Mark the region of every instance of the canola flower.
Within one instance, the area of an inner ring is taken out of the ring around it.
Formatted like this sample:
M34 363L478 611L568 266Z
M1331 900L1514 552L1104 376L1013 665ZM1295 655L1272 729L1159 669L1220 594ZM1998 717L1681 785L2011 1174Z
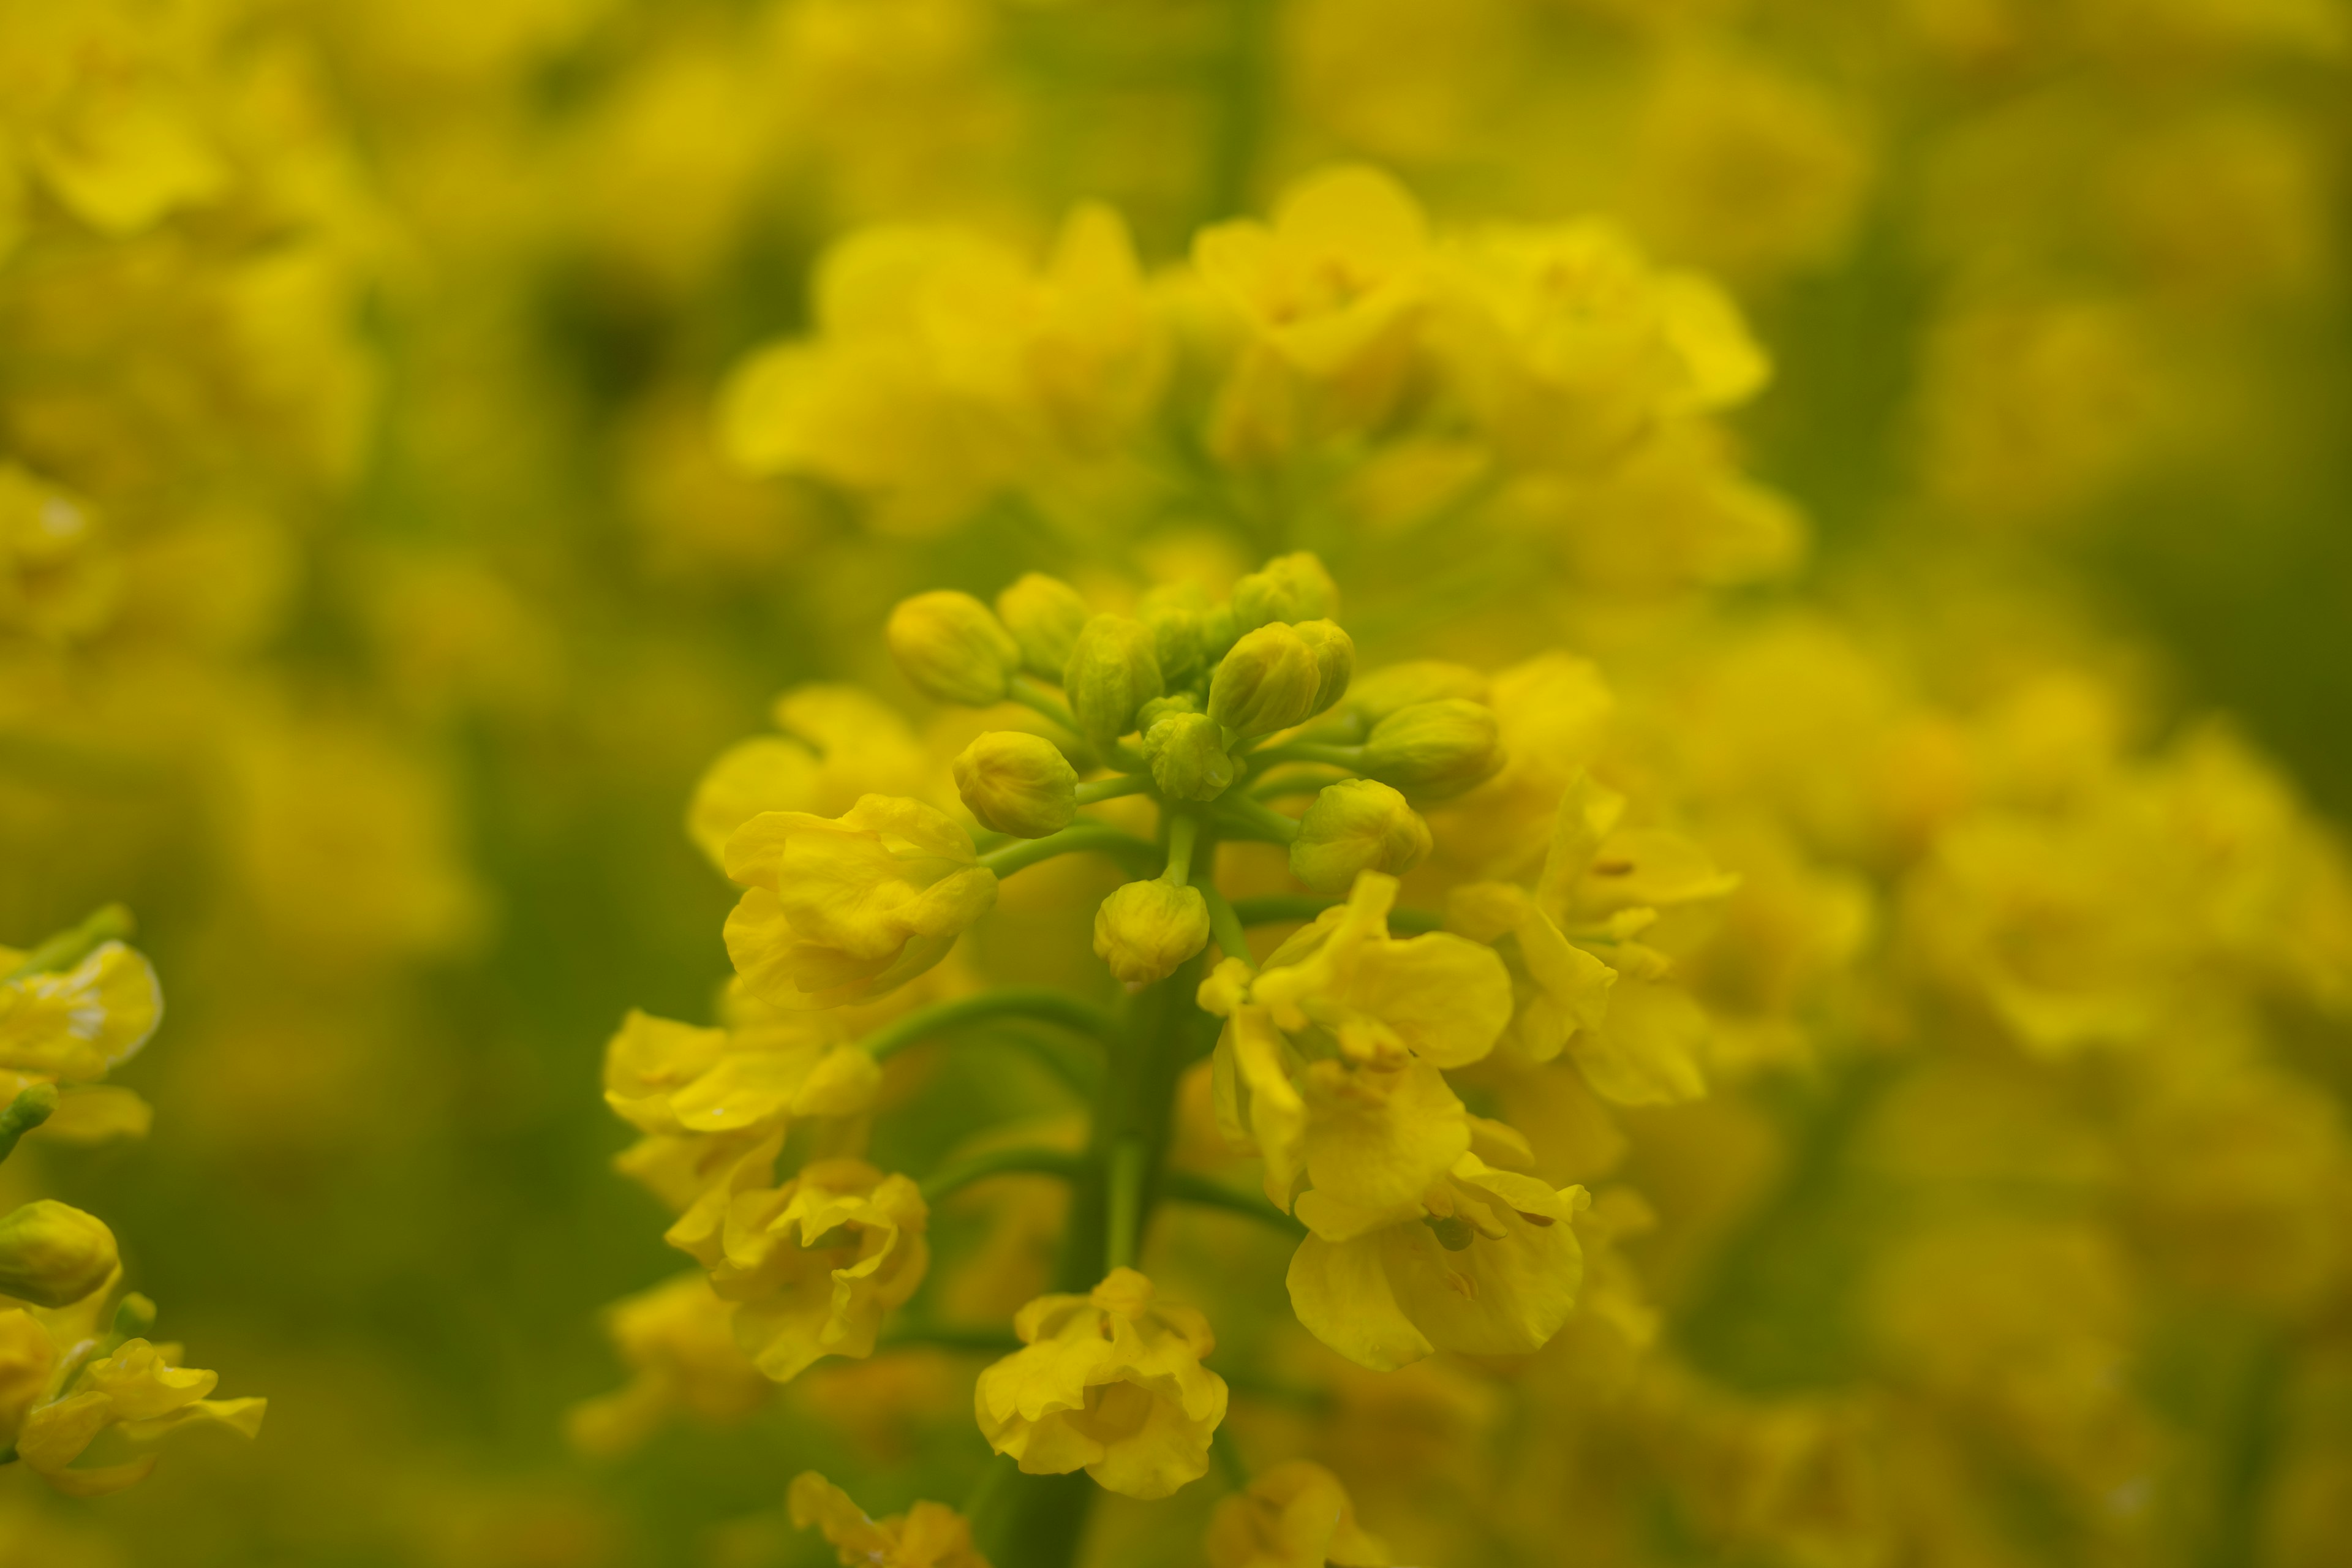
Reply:
M0 1217L0 1415L7 1462L19 1462L60 1494L85 1499L120 1491L144 1479L160 1461L154 1448L179 1430L213 1424L251 1438L259 1433L268 1401L259 1398L212 1399L218 1373L183 1366L181 1346L150 1342L156 1309L146 1297L126 1291L116 1237L99 1218L60 1202L43 1198ZM153 968L122 940L131 933L128 912L111 906L29 951L0 950L0 1067L12 1089L0 1118L0 1161L11 1156L28 1133L83 1141L144 1135L150 1114L135 1095L95 1081L144 1047L161 1021L162 996ZM95 1446L110 1450L102 1462L85 1463Z

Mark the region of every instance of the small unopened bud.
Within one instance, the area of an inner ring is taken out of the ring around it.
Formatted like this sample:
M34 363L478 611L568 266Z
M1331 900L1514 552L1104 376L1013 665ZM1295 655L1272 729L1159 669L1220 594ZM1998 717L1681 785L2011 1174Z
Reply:
M1200 699L1192 691L1179 691L1147 701L1138 710L1138 728L1146 733L1162 719L1173 716L1201 713L1202 710Z
M943 590L921 594L899 602L887 623L886 637L891 654L909 680L924 694L940 701L981 708L1004 700L1009 677L1018 669L1022 656L1020 646L984 604L966 593Z
M1231 600L1237 631L1244 632L1275 622L1295 622L1336 617L1339 608L1339 593L1335 583L1318 557L1311 552L1300 552L1270 560L1260 571L1243 577L1236 584Z
M1141 622L1123 616L1099 615L1090 618L1080 632L1064 670L1063 682L1071 709L1087 735L1102 742L1113 742L1134 728L1137 712L1144 703L1160 696L1165 689L1152 631Z
M952 763L953 777L964 804L987 828L1025 838L1043 837L1070 825L1076 808L1076 773L1061 751L1042 737L1013 730L985 732L974 739Z
M1090 612L1075 588L1058 579L1034 572L1021 577L1000 593L995 603L997 614L1019 647L1023 662L1029 671L1047 680L1059 680L1072 647Z
M1219 723L1244 736L1268 733L1296 725L1310 716L1322 682L1322 669L1315 652L1291 626L1276 623L1257 627L1241 637L1218 665L1212 680L1207 714Z
M1171 684L1184 684L1204 668L1212 656L1207 647L1208 625L1213 610L1205 591L1194 584L1174 584L1153 588L1143 595L1137 605L1137 616L1152 628L1163 676Z
M1223 747L1222 728L1215 721L1198 713L1175 712L1160 718L1144 731L1144 748L1154 781L1162 794L1177 800L1205 801L1216 798L1232 784L1235 769Z
M119 1265L116 1239L104 1223L85 1212L53 1200L40 1200L22 1206L0 1220L0 1293L45 1308L61 1308L83 1300L106 1284Z
M1434 803L1462 794L1493 775L1503 763L1497 722L1489 709L1462 699L1446 699L1402 708L1374 727L1364 746L1359 770L1366 775L1394 786L1414 804Z
M1117 978L1128 984L1142 984L1163 979L1204 948L1210 936L1210 920L1204 897L1196 888L1177 886L1161 879L1127 883L1113 892L1098 908L1094 929L1094 952L1107 962Z
M1318 685L1311 714L1319 714L1332 708L1348 691L1354 668L1354 647L1349 636L1332 620L1315 620L1297 624L1293 628L1316 657L1318 674Z
M1301 819L1298 834L1290 848L1290 864L1297 878L1314 891L1331 896L1346 896L1364 869L1399 877L1420 862L1433 847L1430 829L1397 790L1381 782L1359 779L1336 784L1322 790Z
M1359 677L1351 685L1346 704L1370 726L1411 705L1450 699L1460 699L1484 704L1487 699L1491 684L1486 675L1469 667L1439 660L1416 660L1387 666Z

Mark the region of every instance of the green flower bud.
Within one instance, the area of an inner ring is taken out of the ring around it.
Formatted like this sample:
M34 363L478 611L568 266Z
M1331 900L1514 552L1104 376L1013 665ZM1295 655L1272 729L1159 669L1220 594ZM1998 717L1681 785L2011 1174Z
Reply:
M1329 896L1345 896L1353 886L1360 872L1369 869L1399 877L1420 862L1432 850L1432 832L1398 790L1377 781L1360 779L1335 784L1323 789L1305 814L1289 854L1293 872L1308 889Z
M1318 668L1318 685L1311 713L1319 714L1333 707L1347 692L1353 673L1354 653L1352 639L1335 623L1328 620L1315 620L1297 624L1293 628L1314 654Z
M1297 724L1312 714L1324 677L1316 653L1294 627L1278 622L1257 627L1241 637L1218 665L1212 680L1207 714L1217 722L1244 736L1268 733Z
M1244 632L1276 621L1288 623L1336 617L1339 601L1337 586L1318 558L1311 552L1300 552L1270 560L1260 571L1244 577L1235 586L1231 601L1237 631Z
M1093 948L1121 982L1134 986L1164 979L1206 946L1210 934L1210 920L1204 897L1198 889L1155 879L1127 883L1113 892L1099 907L1095 922Z
M1076 639L1090 615L1083 599L1071 585L1044 574L1031 573L1022 576L1000 593L995 602L997 614L1018 646L1024 664L1033 673L1049 681L1060 679Z
M1182 684L1207 666L1206 628L1213 609L1205 591L1193 583L1157 586L1141 595L1136 616L1152 628L1164 679L1171 684Z
M1142 704L1163 694L1164 685L1151 629L1140 621L1114 614L1091 616L1080 632L1063 673L1063 685L1071 708L1085 732L1105 745L1134 728L1136 713Z
M1138 714L1138 728L1146 733L1161 720L1172 716L1201 713L1202 709L1201 700L1192 691L1178 691L1146 702L1139 709Z
M1217 721L1199 713L1174 712L1160 718L1144 731L1144 747L1154 781L1163 795L1177 800L1205 801L1217 797L1232 782L1236 769L1223 745L1223 731Z
M887 623L886 637L892 655L909 680L924 694L940 701L975 707L987 706L1004 700L1009 678L1020 667L1021 647L986 605L968 594L945 590L921 594L899 602Z
M1357 678L1350 689L1346 706L1370 726L1408 706L1449 699L1459 699L1484 704L1491 689L1487 676L1469 667L1439 660L1417 660L1387 666Z
M116 1241L109 1228L93 1215L54 1200L41 1200L24 1205L0 1220L0 1293L46 1308L61 1308L83 1300L106 1284L120 1263Z
M1489 710L1467 700L1447 699L1413 704L1395 711L1374 727L1364 746L1360 769L1365 775L1394 786L1414 804L1435 803L1464 793L1494 774L1504 761L1496 721Z
M1069 825L1076 812L1076 771L1057 748L1042 737L1014 730L985 732L972 741L952 763L953 776L963 803L982 824L992 830L1025 838L1044 837Z

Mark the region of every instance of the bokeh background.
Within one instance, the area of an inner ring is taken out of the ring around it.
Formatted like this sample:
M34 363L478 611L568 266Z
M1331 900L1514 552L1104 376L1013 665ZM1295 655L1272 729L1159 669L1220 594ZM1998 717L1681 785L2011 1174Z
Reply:
M184 1455L131 1494L71 1505L0 1473L0 1563L549 1567L820 1562L782 1522L782 1482L800 1467L968 1483L981 1459L968 1428L887 1421L922 1392L817 1380L737 1426L677 1426L625 1459L592 1464L565 1447L564 1410L620 1379L597 1310L675 1271L652 1201L609 1169L626 1135L599 1101L600 1051L626 1007L700 1018L728 968L718 929L731 898L681 826L695 779L795 681L860 679L907 702L875 632L899 594L941 584L990 593L1024 568L1111 576L1218 531L1215 519L1160 518L1072 547L1013 506L931 526L881 525L835 491L738 472L714 435L716 390L747 351L808 329L812 270L828 241L873 222L966 223L1033 251L1081 198L1122 209L1147 264L1176 262L1198 226L1265 206L1298 173L1352 158L1394 172L1443 223L1612 214L1656 258L1722 279L1776 364L1770 387L1728 420L1747 470L1792 501L1808 542L1779 569L1705 597L1738 615L1813 608L1866 627L1976 617L1973 649L2063 647L2116 685L2152 736L2219 710L2338 822L2352 815L2352 11L2317 0L10 0L0 20L0 935L22 945L113 899L133 906L170 998L164 1032L123 1078L159 1108L148 1142L88 1151L29 1147L0 1177L108 1215L168 1332L272 1408L259 1444ZM2242 1443L2244 1510L2192 1543L2201 1563L2337 1562L2337 1523L2272 1531L2258 1409ZM1693 592L1610 584L1604 566L1546 630L1588 650L1637 646ZM1360 644L1396 654L1500 588L1476 579L1405 593L1366 566ZM1846 1373L1788 1361L1776 1329L1695 1326L1707 1364L1770 1392ZM44 486L87 502L101 533L79 557L43 556L27 531ZM1667 1531L1643 1561L1790 1562ZM2314 1070L2335 1117L2352 1074L2339 1053ZM915 1118L898 1136L927 1152L963 1130ZM2237 1420L2233 1383L2184 1420ZM2060 1544L2031 1561L2137 1561ZM1638 631L1611 613L1629 593L1652 610Z

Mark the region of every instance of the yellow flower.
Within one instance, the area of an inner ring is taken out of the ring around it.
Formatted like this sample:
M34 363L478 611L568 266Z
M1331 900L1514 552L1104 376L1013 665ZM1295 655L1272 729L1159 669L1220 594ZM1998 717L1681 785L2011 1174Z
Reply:
M793 1015L727 1029L698 1027L632 1010L606 1048L605 1102L625 1121L649 1133L707 1133L779 1130L799 1117L853 1117L870 1107L880 1079L878 1065L864 1051L841 1040L820 1021Z
M738 827L765 810L803 811L830 816L846 810L866 793L923 797L934 784L934 759L899 712L854 686L812 684L796 687L776 700L772 713L780 734L756 736L736 743L713 762L698 784L688 816L688 833L712 862L723 869L725 845Z
M1209 1527L1207 1544L1211 1568L1386 1568L1393 1562L1384 1543L1358 1526L1351 1500L1335 1476L1319 1465L1297 1460L1264 1472L1245 1490L1221 1500Z
M1332 784L1320 791L1301 819L1289 856L1291 869L1302 883L1318 893L1339 894L1351 888L1359 873L1368 870L1401 878L1428 855L1433 842L1429 827L1395 788L1373 780L1357 779Z
M704 1275L690 1272L616 1303L606 1313L606 1332L632 1375L625 1387L574 1406L566 1416L566 1433L575 1447L590 1455L611 1458L633 1448L670 1415L683 1409L710 1423L730 1422L750 1415L771 1397L774 1386L737 1345L732 1321L734 1307L718 1298Z
M863 1357L871 1354L884 1315L910 1298L928 1270L927 1207L914 1182L851 1159L816 1161L779 1188L765 1184L780 1142L772 1138L744 1157L728 1180L711 1188L672 1228L667 1238L702 1262L719 1298L738 1304L734 1320L737 1342L769 1379L787 1382L824 1355Z
M152 1454L113 1466L87 1469L68 1468L102 1433L114 1430L133 1446L150 1445L181 1429L198 1425L220 1425L248 1437L257 1436L268 1403L259 1397L220 1401L206 1398L217 1383L217 1373L175 1366L164 1351L142 1339L133 1339L83 1369L73 1392L30 1411L16 1444L20 1458L55 1489L70 1496L95 1497L121 1490L145 1478L158 1461Z
M163 1003L159 983L147 959L122 942L107 941L68 971L29 974L0 984L0 1067L73 1083L97 1079L137 1052L152 1036L161 1017Z
M15 1298L45 1308L61 1308L87 1299L115 1277L119 1265L118 1245L110 1230L96 1216L59 1202L47 1199L22 1205L0 1220L0 1297Z
M1026 1346L982 1373L974 1403L981 1431L997 1452L1014 1457L1024 1474L1063 1474L1083 1468L1105 1489L1146 1500L1165 1497L1205 1472L1212 1435L1224 1415L1228 1395L1224 1381L1199 1363L1215 1346L1208 1321L1194 1309L1156 1301L1152 1282L1133 1268L1117 1268L1088 1295L1045 1295L1026 1304L1015 1317L1014 1329Z
M816 1525L837 1550L843 1568L991 1568L972 1544L969 1521L944 1504L919 1500L908 1513L877 1521L865 1514L846 1493L813 1470L795 1477L788 1495L791 1517L798 1529Z
M1534 1177L1495 1168L1466 1153L1415 1203L1382 1209L1352 1205L1317 1191L1301 1195L1297 1211L1312 1233L1300 1246L1287 1272L1291 1301L1301 1323L1331 1348L1374 1370L1393 1370L1443 1349L1484 1355L1528 1354L1549 1342L1573 1310L1582 1273L1581 1252L1570 1221L1590 1201L1581 1186L1556 1190Z
M748 889L726 923L725 937L735 967L754 994L781 1006L820 1009L881 995L929 969L945 956L958 935L988 910L996 897L996 876L978 864L970 837L948 816L916 800L868 795L837 820L795 812L765 812L740 827L727 844L727 874Z
M1200 1005L1229 1020L1216 1048L1213 1070L1220 1124L1235 1148L1263 1156L1266 1194L1287 1209L1301 1175L1338 1200L1375 1208L1412 1202L1470 1147L1467 1116L1438 1069L1465 1066L1487 1054L1510 1016L1510 979L1493 951L1446 932L1392 940L1385 922L1398 888L1394 879L1367 870L1359 877L1348 906L1328 911L1281 946L1255 976L1239 959L1227 958L1201 987Z

